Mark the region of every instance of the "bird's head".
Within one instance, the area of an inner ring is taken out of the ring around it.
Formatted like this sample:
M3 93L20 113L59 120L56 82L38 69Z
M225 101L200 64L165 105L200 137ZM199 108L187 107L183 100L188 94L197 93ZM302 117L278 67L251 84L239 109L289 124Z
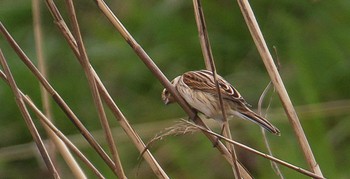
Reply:
M166 104L170 104L176 101L172 94L165 88L164 88L161 95L162 99L164 103L164 104L168 105ZM175 86L178 81L180 77L179 75L178 77L176 77L173 81L172 79L171 84Z
M164 104L168 105L166 104L170 104L174 102L175 100L171 93L165 88L164 89L162 93L162 96L161 96L164 103Z

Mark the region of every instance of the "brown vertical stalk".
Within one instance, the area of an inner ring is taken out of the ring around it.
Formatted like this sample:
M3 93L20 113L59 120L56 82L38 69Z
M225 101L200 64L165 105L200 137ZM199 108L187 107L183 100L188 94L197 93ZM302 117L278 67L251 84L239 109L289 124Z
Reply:
M318 175L323 176L320 167L316 161L304 132L297 115L295 110L286 90L282 80L279 74L275 64L269 51L253 12L248 1L249 0L237 0L238 3L250 32L260 54L270 77L278 93L281 100L283 106L288 117L289 121L293 128L295 134L303 153L306 160L311 170Z
M45 78L47 79L46 60L45 61L44 56L43 43L42 45L43 40L41 20L40 9L40 1L38 0L32 0L33 16L33 26L34 30L35 46L36 54L38 62L38 68ZM47 91L40 85L41 96L42 100L43 106L44 111L48 118L52 120L51 106L49 100L49 95Z
M43 41L41 20L40 9L40 0L32 0L33 16L33 22L36 52L38 61L38 69L47 80L46 63L44 58L42 41ZM56 146L69 167L76 178L86 178L86 176L65 145L51 130L49 130L48 126L43 123L43 126L51 139L53 143L50 143L51 147L49 152L54 164L55 164L55 146ZM51 104L49 100L49 94L41 84L40 86L41 96L43 107L44 112L47 117L51 120L53 119L51 109Z
M43 41L41 21L40 8L40 1L38 0L32 0L32 6L33 22L33 26L35 42L35 47L38 64L38 68L45 78L47 79L46 65L45 62L44 58L42 41ZM44 88L40 85L41 97L45 114L47 115L49 119L52 119L51 108L48 96L48 94ZM54 163L55 154L55 150L56 150L54 145L50 146L50 150L52 150L51 154L51 158L52 158Z
M115 143L110 128L105 112L103 108L102 101L100 97L92 71L90 67L90 63L84 46L77 19L74 7L73 0L66 0L66 2L72 25L74 34L77 40L77 44L80 55L80 60L86 75L88 79L90 89L92 93L93 99L98 112L99 118L101 122L105 135L108 144L112 154L115 165L115 169L118 177L121 178L127 178L125 175Z
M41 21L40 9L40 1L38 0L32 0L33 23L34 33L35 43L35 47L38 64L38 68L45 78L47 79L46 61L44 58L44 53L43 46L42 41L43 43L43 37ZM52 120L51 106L49 100L49 95L47 91L40 85L41 96L42 100L43 106L44 111L50 120Z
M14 95L16 100L16 102L25 121L30 132L32 136L47 167L50 173L53 177L58 179L60 177L56 170L44 145L39 133L38 132L36 128L24 103L22 96L21 96L18 88L9 68L9 67L1 50L0 48L0 61L5 73L5 74L8 78L9 84Z
M220 107L222 111L224 122L223 127L222 125L223 131L223 133L225 137L232 139L232 137L227 117L223 103L222 97L218 81L217 80L217 76L216 69L212 52L208 34L206 26L204 14L202 6L200 0L193 0L194 9L198 32L203 55L206 67L206 69L212 71L220 103ZM233 167L234 175L236 179L240 179L241 177L240 171L237 164L238 160L237 157L236 152L233 145L229 143L225 143L227 147L231 153L233 162Z
M203 56L204 58L205 65L207 70L213 71L211 64L210 59L212 56L211 49L209 41L208 35L204 18L204 14L202 8L201 1L199 0L193 0L193 4L194 8L195 18L197 26L198 33ZM209 49L209 51L206 50Z

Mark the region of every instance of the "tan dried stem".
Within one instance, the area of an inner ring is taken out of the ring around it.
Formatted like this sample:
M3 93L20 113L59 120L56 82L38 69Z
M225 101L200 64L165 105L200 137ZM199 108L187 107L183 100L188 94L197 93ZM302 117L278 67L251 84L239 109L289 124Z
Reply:
M16 42L8 32L4 26L0 23L0 31L17 54L20 58L31 71L39 81L50 94L51 96L67 116L73 123L84 137L89 143L105 162L112 170L115 168L113 162L94 138L82 123L79 119L70 108L63 99L55 90L50 84L42 75L32 62L28 57L22 50Z
M200 0L193 0L193 4L194 8L196 22L200 41L202 51L207 71L208 70L212 71L216 87L218 94L220 105L224 121L222 128L223 130L223 135L228 138L232 139L232 137L227 117L223 103L221 92L217 78L217 76L215 64L212 52L208 34L206 26L204 14L202 6ZM236 179L240 179L242 177L241 176L237 160L238 161L237 157L236 152L233 145L229 143L225 143L227 147L231 153L233 166L232 166L234 173L234 175ZM249 176L245 176L244 178L251 177Z
M274 85L281 100L281 101L295 134L309 167L314 173L318 175L323 176L320 168L314 156L297 115L297 114L289 97L283 82L279 74L275 64L264 39L263 36L248 0L237 0L238 4L240 8L245 20L253 39L267 70L272 82Z
M98 76L94 70L94 76L97 83L98 90L106 103L119 123L126 133L131 139L141 154L145 147L146 147L142 140L139 136L131 126L126 118L115 103L106 89ZM54 19L56 24L76 56L79 57L80 55L74 38L71 34L58 10L56 6L52 0L46 0L47 5ZM151 168L157 176L159 178L169 178L155 159L152 155L148 149L143 156L146 161L147 161ZM92 66L89 67L93 70Z
M55 167L52 162L48 153L46 149L39 133L36 128L34 123L25 105L22 97L17 86L10 69L3 54L1 48L0 50L0 61L3 68L5 74L8 78L8 81L12 91L14 94L16 103L24 119L28 129L29 130L31 134L46 165L50 173L53 177L54 178L60 178L60 177ZM0 25L2 26L2 24L0 21Z
M49 152L54 164L55 164L55 146L60 153L75 177L76 178L86 178L85 174L79 166L70 152L63 142L52 132L44 122L43 126L52 141L50 143ZM33 14L33 23L36 52L38 63L38 68L45 78L48 79L47 71L46 66L46 62L44 57L42 28L41 20L40 5L41 1L37 0L32 0ZM49 120L53 121L52 111L51 104L49 98L49 94L41 84L40 86L41 96L43 107L43 111Z
M109 148L112 154L115 166L114 170L119 178L127 178L123 169L117 149L112 134L102 103L96 84L93 72L90 67L90 64L82 38L78 22L75 10L74 5L72 0L66 0L66 4L67 4L73 30L77 44L80 56L79 61L80 61L88 80L89 86L92 93L94 103L97 109L99 118L102 125Z
M32 6L33 24L34 38L36 55L38 63L38 69L47 80L46 63L44 57L43 48L43 44L42 46L43 40L43 36L41 23L40 2L39 0L32 0ZM51 121L52 119L51 107L50 104L49 99L49 95L44 88L40 85L40 89L42 102L44 111L47 116L48 116ZM53 161L54 164L55 162L55 146L50 143L49 152L51 157ZM55 135L51 136L49 133L51 140L56 140L52 138Z

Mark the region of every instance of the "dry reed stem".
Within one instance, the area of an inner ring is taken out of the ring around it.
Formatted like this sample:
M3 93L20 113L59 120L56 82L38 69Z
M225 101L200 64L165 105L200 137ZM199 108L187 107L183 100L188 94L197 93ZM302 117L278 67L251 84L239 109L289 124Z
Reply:
M96 0L97 5L108 19L123 37L148 68L168 91L172 94L179 104L194 122L198 125L208 128L203 122L181 97L177 92L174 87L159 69L153 61L137 42L133 38L113 13L107 6L104 1L100 0ZM231 154L223 144L219 141L217 137L207 133L204 133L212 143L216 145L216 147L229 163L233 166ZM244 170L240 170L241 173L246 171Z
M127 178L123 169L113 136L103 107L101 98L97 88L96 83L93 72L90 67L90 63L84 45L81 34L77 18L74 5L72 0L66 0L66 2L72 25L73 31L77 44L80 55L78 59L83 68L89 84L90 89L92 93L94 103L97 109L99 118L102 125L109 148L112 154L112 157L114 161L115 166L114 170L119 178Z
M60 142L63 142L63 146L67 147L71 150L89 167L96 176L100 178L104 178L103 176L93 165L80 151L60 130L55 127L55 126L49 118L42 112L38 108L29 97L24 94L20 89L19 91L25 103L34 111L36 115L40 120L40 122L48 128L53 134L54 135L58 138ZM0 78L9 85L9 80L8 82L7 77L0 69ZM73 173L76 178L87 178L84 173L81 175L76 175ZM81 170L78 164L74 161L76 164L72 165L74 166L69 166L73 168L72 170L75 170L74 167L78 167L74 165L78 165L79 169ZM67 153L65 152L60 154L64 156ZM70 165L70 161L65 161ZM65 149L68 150L67 148ZM73 156L68 156L71 157Z
M105 101L108 106L126 133L131 139L141 154L145 147L146 147L142 140L139 136L131 126L128 121L113 100L104 86L97 74L93 69L91 65L90 68L94 71L94 76L97 83L98 89ZM65 23L56 6L52 0L47 0L46 2L49 9L54 19L56 24L76 56L80 56L74 37L71 34ZM152 155L148 149L145 153L144 158L148 163L158 178L169 178L155 159Z
M193 0L193 4L194 8L195 18L197 26L198 33L203 56L206 68L206 69L211 71L213 70L212 67L210 60L212 57L211 44L210 46L205 20L203 11L202 7L201 2L200 0Z
M324 179L324 177L322 176L320 176L314 173L301 168L296 166L277 158L264 153L247 146L233 140L220 135L198 125L185 120L181 120L184 121L184 122L197 127L201 130L212 135L214 135L219 138L233 144L234 145L241 148L245 150L253 153L268 159L280 164L296 171L305 175L315 178L320 179Z
M311 170L316 174L323 176L320 167L316 161L302 127L295 110L286 90L286 89L275 65L271 55L269 51L253 12L248 1L249 0L237 0L238 3L251 34L257 48L261 56L270 77L278 93L290 123L291 124L295 134L303 153L306 160Z
M24 119L28 129L29 130L31 134L46 165L50 173L55 179L59 179L60 177L53 164L48 153L38 132L24 103L22 96L21 96L18 88L14 79L12 75L9 67L3 54L1 48L0 51L0 61L4 71L5 75L8 76L9 86L10 84L11 89L14 94L16 103ZM1 21L0 25L2 25Z
M43 43L43 38L41 22L40 4L40 0L32 0L32 9L33 21L33 25L35 48L36 55L38 63L38 69L47 80L46 63L44 57L43 48L42 41ZM42 99L43 107L45 113L48 117L51 121L52 119L51 107L50 104L49 99L49 95L44 88L40 85L41 99ZM55 156L56 150L54 145L52 145L52 141L49 148L49 153L54 164L56 163L55 160ZM54 134L52 137L49 133L49 137L53 140Z
M17 54L19 57L31 71L39 81L45 88L50 94L51 96L67 116L73 123L84 137L94 149L106 163L113 171L114 173L114 164L113 162L94 138L70 108L61 97L54 89L50 84L42 75L35 66L32 62L22 50L16 42L7 31L4 26L0 23L0 31Z
M200 0L193 0L194 11L200 42L206 68L208 70L212 71L219 99L221 109L224 121L224 123L222 127L223 129L223 135L228 138L232 140L232 137L227 117L223 103L221 92L217 78L217 76L216 69L212 52L208 34L206 26L204 14L202 6ZM237 157L236 152L233 145L229 143L226 143L226 146L231 153L233 166L232 167L234 174L234 175L236 179L240 179L242 177L241 176L237 162L238 161ZM244 176L244 178L247 178L251 176L249 176Z
M46 66L46 61L44 57L43 40L42 26L41 19L40 8L41 10L40 1L38 0L32 0L33 16L33 24L35 43L35 47L38 64L38 68L45 78L48 79L47 71ZM51 104L49 101L49 93L40 85L41 96L43 105L43 109L46 116L47 115L50 120L52 120Z
M86 178L84 173L77 163L65 144L51 131L45 123L42 123L45 130L48 134L52 141L50 142L49 153L54 164L55 164L56 152L56 147L60 153L75 177L76 178ZM38 69L47 80L47 76L46 62L44 58L42 40L43 42L42 28L40 10L40 2L42 1L36 0L32 0L33 16L33 23L36 52L38 64ZM53 121L51 104L49 100L49 94L41 84L40 89L42 102L43 106L43 111L49 120Z

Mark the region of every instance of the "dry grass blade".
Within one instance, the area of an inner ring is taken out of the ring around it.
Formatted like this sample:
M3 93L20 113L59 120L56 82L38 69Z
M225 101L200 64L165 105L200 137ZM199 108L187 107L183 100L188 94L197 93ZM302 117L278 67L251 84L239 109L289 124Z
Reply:
M95 0L98 6L108 19L120 33L123 37L133 49L135 52L149 69L161 83L174 97L180 105L193 121L198 125L202 126L207 127L203 122L181 97L177 92L173 86L152 60L147 54L128 32L118 19L108 7L103 0ZM213 144L216 144L217 149L221 152L227 161L233 166L232 158L230 153L224 145L219 141L217 137L207 133L204 133ZM245 172L244 170L239 172Z
M224 136L228 137L228 138L232 139L232 138L229 125L227 118L227 117L223 103L222 96L217 78L216 69L212 52L208 34L206 26L205 19L202 7L201 2L200 0L193 0L194 9L196 20L198 30L199 34L200 42L205 63L207 69L211 71L212 71L219 99L221 109L224 121L224 123L222 127ZM228 148L231 153L233 166L232 166L234 173L235 178L240 179L241 177L240 171L237 162L238 161L237 157L236 152L233 145L228 143L226 143L227 148ZM244 176L244 178L247 178L251 176L249 176Z
M271 87L272 85L271 80L268 85L266 87L259 99L258 104L258 115L259 113L262 117L262 112L261 110L263 101L267 93ZM273 156L271 148L267 137L266 132L262 127L261 130L263 137L265 145L269 153L269 155ZM284 179L284 177L279 167L275 162L271 161L271 165L273 168L276 174L282 179ZM272 97L271 97L267 108L266 111L269 109L271 103ZM275 90L272 91L275 92Z
M97 83L98 89L106 103L124 130L131 139L137 148L141 153L144 149L145 145L139 136L131 126L128 121L113 100L106 89L103 84L94 70L92 66L89 67L94 71L94 76ZM49 9L51 13L54 18L55 22L58 26L64 37L67 41L69 45L72 49L75 55L79 58L80 54L77 47L76 42L74 38L71 34L58 10L56 6L52 0L47 0L46 2ZM155 159L149 151L147 150L143 156L150 166L156 175L160 178L169 178Z
M274 85L278 93L282 103L291 125L292 125L293 129L303 153L306 160L311 170L318 175L323 176L320 168L313 154L310 146L304 132L297 115L292 103L289 97L285 87L272 58L262 34L253 12L248 1L246 0L238 0L238 3L250 32L260 54L267 70Z
M53 164L44 145L39 133L38 132L24 103L23 100L22 96L21 96L18 88L7 63L1 49L0 50L0 61L6 76L8 77L9 84L14 95L16 99L16 102L24 119L29 130L32 136L47 167L51 175L55 178L60 178L60 177Z
M112 161L90 133L85 127L74 113L61 97L48 82L42 75L32 62L26 55L15 41L7 31L4 26L0 23L0 30L1 32L5 37L11 46L15 51L20 58L27 66L45 88L50 94L55 101L60 107L67 116L79 130L80 132L89 143L94 149L101 157L111 169L114 169L114 164Z
M272 85L272 82L270 81L264 90L259 99L258 104L258 115L259 113L262 117L262 110L261 110L263 102L266 96L267 92L271 89ZM268 138L267 137L266 132L262 127L261 130L263 137L265 145L269 153L269 155L273 156L273 155ZM278 176L282 179L284 179L282 172L279 167L275 162L271 161L271 165L277 175ZM277 56L277 68L279 72L279 70L281 66L277 53L277 50L275 46L274 45L274 50ZM267 106L266 110L267 112L270 108L270 107L272 100L272 95L269 100L268 106ZM273 88L273 93L275 93L275 88ZM266 114L265 117L266 119Z
M99 118L101 122L106 138L109 148L112 154L115 166L114 170L119 178L127 178L123 169L117 149L112 134L106 115L102 103L102 101L99 94L93 72L90 67L89 59L88 58L81 35L79 26L73 2L72 0L67 0L66 3L68 6L68 10L70 17L75 37L77 40L77 44L80 56L79 60L81 63L87 77L89 84L90 89L92 93L93 99L98 112Z
M197 127L201 130L212 135L214 135L219 138L226 141L231 143L232 144L245 150L253 153L268 159L280 164L294 170L307 176L308 176L319 179L324 179L324 177L313 173L311 172L296 166L284 161L277 158L261 152L252 148L247 146L240 143L227 138L207 129L188 121L184 120L181 120L184 122Z

